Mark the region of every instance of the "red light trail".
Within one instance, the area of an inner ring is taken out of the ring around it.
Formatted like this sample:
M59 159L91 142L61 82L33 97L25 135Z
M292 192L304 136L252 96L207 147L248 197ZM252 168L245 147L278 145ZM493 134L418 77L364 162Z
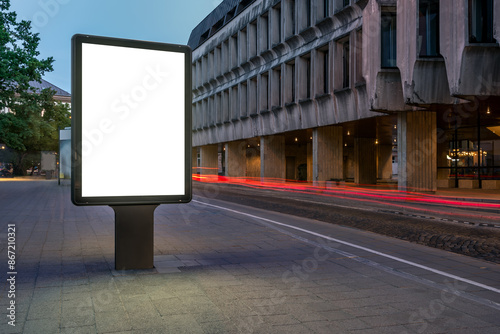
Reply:
M449 216L454 216L469 220L477 218L489 219L500 221L500 215L491 215L492 211L500 210L500 194L489 202L479 202L467 199L461 200L445 196L407 191L407 193L387 186L361 185L338 185L334 187L326 187L326 182L322 182L318 185L314 185L310 182L303 182L272 178L231 177L212 175L201 175L193 174L193 180L206 183L239 185L250 188L302 194L313 194L325 197L352 200L365 203L378 204L394 210L408 210L420 212L427 214L435 214ZM450 211L451 208L473 211L477 213L455 213ZM430 209L429 205L437 208Z

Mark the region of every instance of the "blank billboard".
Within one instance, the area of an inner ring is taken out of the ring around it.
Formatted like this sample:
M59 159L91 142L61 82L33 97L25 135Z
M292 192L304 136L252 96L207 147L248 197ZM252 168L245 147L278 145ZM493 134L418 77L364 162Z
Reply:
M191 50L186 46L83 35L75 35L72 40L72 169L72 201L78 205L154 204L188 202L191 198Z

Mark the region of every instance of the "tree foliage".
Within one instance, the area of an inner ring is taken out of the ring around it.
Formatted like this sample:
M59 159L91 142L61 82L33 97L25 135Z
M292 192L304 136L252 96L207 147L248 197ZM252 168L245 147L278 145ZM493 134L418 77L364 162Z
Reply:
M17 21L17 16L15 12L9 12L10 6L10 0L0 0L0 112L5 108L9 108L10 112L0 114L0 141L16 151L18 158L13 161L18 174L23 168L23 159L29 154L37 151L48 150L57 150L58 142L58 129L71 125L68 105L61 103L56 103L53 98L55 91L48 89L38 91L30 86L30 81L40 81L44 73L52 71L53 58L39 59L38 45L40 40L39 36L31 31L31 23L27 21Z
M10 0L0 0L0 104L0 108L7 107L11 105L15 101L15 96L27 91L30 89L29 81L39 81L44 73L52 71L53 58L41 59L36 58L41 54L37 49L40 41L39 35L31 32L31 22L23 20L19 22L17 20L17 14L14 12L9 12L10 4Z
M66 127L71 125L69 107L62 103L56 103L52 100L54 92L48 89L45 89L38 94L24 94L16 100L19 102L11 107L11 113L0 114L0 135L4 143L14 150L25 152L28 151L57 150L58 144L58 129Z

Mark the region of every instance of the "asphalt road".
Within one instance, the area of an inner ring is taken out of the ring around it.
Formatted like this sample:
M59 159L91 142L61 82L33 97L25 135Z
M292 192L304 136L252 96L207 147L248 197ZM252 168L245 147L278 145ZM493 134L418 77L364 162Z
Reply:
M202 196L236 203L262 209L274 211L368 231L412 242L490 261L500 263L500 205L489 206L482 202L465 204L461 201L446 200L430 196L405 195L357 190L318 191L317 189L308 189L291 184L275 185L271 187L259 187L255 185L194 182L193 192Z

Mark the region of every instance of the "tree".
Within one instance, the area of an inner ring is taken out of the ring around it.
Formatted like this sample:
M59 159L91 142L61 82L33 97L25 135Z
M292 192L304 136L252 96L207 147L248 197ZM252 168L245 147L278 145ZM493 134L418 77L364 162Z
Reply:
M66 104L53 102L53 97L54 91L47 89L43 89L39 94L27 93L22 93L20 97L16 99L18 103L12 106L11 113L0 114L0 137L3 142L12 149L16 150L15 158L12 162L14 166L14 174L18 175L22 175L26 173L26 169L31 166L32 157L29 162L27 158L37 152L44 151L57 151L58 145L58 130L71 125L69 108Z
M29 81L39 81L44 73L52 71L53 57L41 60L37 58L40 54L37 50L40 39L38 35L31 32L31 22L23 20L17 23L17 14L14 12L8 12L10 5L10 0L0 0L0 105L0 109L10 106L14 101L16 96L30 89Z
M27 21L17 22L17 16L15 12L9 12L10 0L0 0L0 111L5 108L9 108L11 112L5 113L0 113L0 142L4 143L12 149L17 151L17 158L13 160L15 174L24 174L26 170L24 161L28 154L43 150L57 150L57 129L70 125L69 109L65 104L55 103L53 97L55 92L48 89L37 91L30 86L30 81L40 81L43 74L52 71L53 58L41 59L36 58L41 54L37 51L40 39L38 35L31 32L31 23Z

